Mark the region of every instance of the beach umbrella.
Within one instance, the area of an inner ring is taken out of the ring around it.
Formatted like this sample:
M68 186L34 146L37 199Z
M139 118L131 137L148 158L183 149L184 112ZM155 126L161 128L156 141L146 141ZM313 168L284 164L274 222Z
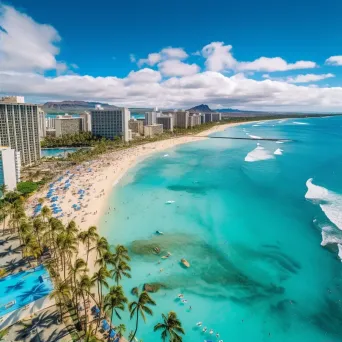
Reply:
M110 327L107 321L105 320L103 320L102 323L102 328L105 330L109 330L110 328Z
M115 338L113 337L117 334L116 333L114 329L111 329L109 333L110 338Z

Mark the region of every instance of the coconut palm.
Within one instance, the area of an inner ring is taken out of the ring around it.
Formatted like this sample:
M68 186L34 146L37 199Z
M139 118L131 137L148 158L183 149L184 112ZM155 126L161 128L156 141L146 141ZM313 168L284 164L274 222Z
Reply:
M105 267L100 267L97 272L96 271L91 279L93 285L97 284L98 292L98 299L101 306L100 308L101 310L102 304L103 294L102 289L103 291L103 287L108 288L109 288L109 284L108 284L107 280L111 275L110 271Z
M90 246L92 242L94 242L98 239L97 228L94 226L90 226L87 231L82 231L79 235L79 237L84 244L86 244L87 248L87 256L86 261L88 264L88 259L90 250L91 250Z
M105 296L104 303L104 308L106 312L110 313L110 318L112 321L113 317L114 312L116 316L120 319L121 319L121 317L118 311L119 310L123 311L125 309L125 305L128 301L124 294L122 286L113 286L112 288L111 286L109 293Z
M63 319L63 305L65 305L67 301L70 297L70 289L69 285L65 282L56 282L56 283L53 290L50 294L50 298L53 299L57 300L59 304L60 313L61 315L61 319Z
M73 221L71 221L66 225L65 230L67 234L72 234L70 235L76 236L77 232L78 234L78 229L76 224L75 221L71 220Z
M118 285L123 276L128 277L126 278L131 278L130 272L131 270L130 266L124 261L121 260L115 265L113 271L112 270L113 277L117 284Z
M33 257L39 264L39 259L42 254L42 250L38 244L35 238L31 233L30 235L26 235L24 239L23 255L26 259L27 257L30 264L30 257Z
M111 252L107 251L105 252L104 252L102 256L101 256L96 260L95 264L101 266L115 266L115 263L113 258L113 254Z
M119 336L122 337L123 335L126 331L126 326L123 324L119 324L116 328L116 330Z
M102 342L103 340L98 338L94 332L90 330L91 331L87 331L84 337L84 341L87 342Z
M77 239L71 235L66 233L67 232L61 232L57 237L56 243L61 255L63 269L64 271L64 279L66 278L67 264L70 264L71 258L73 254L77 252Z
M168 338L170 342L182 342L182 338L179 334L185 334L184 330L182 327L182 325L175 312L171 311L170 311L167 316L163 314L162 313L163 322L159 323L154 326L154 331L161 331L161 337L163 341L163 342L167 342L166 341Z
M149 306L150 305L156 305L156 303L154 302L146 291L143 291L139 296L137 301L134 301L129 304L130 318L131 320L136 314L136 326L132 336L130 340L130 342L132 342L135 336L138 329L139 319L139 313L145 322L146 322L146 317L145 313L149 315L153 315L153 313Z
M102 257L104 253L109 251L109 245L107 239L103 237L98 237L95 244L96 256L96 260L98 257Z
M33 230L37 238L38 243L40 247L43 247L42 241L42 237L47 228L47 227L46 223L42 221L41 217L35 217L32 223L33 225Z
M50 208L47 206L43 206L42 211L41 209L41 214L44 220L47 221L47 219L51 217L52 212Z
M0 192L2 193L2 197L5 197L7 192L7 188L8 188L6 184L1 184L0 187Z
M118 245L115 247L114 258L115 263L120 263L118 262L123 261L125 262L130 261L130 257L129 257L127 248L122 245Z
M79 281L77 282L77 286L80 292L81 296L83 300L84 309L85 317L85 331L87 331L88 319L88 315L86 301L86 296L89 297L90 290L92 286L92 283L90 277L86 274L82 274Z

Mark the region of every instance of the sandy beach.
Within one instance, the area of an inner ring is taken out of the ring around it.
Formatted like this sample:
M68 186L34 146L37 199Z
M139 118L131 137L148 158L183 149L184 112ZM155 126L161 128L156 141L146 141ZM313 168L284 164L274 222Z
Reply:
M53 189L53 196L59 196L54 203L59 208L59 212L53 215L59 218L65 223L74 220L82 231L92 226L97 226L101 218L108 208L108 198L112 192L114 187L129 169L150 155L173 147L179 145L205 139L210 134L224 130L229 127L235 126L242 123L231 123L233 124L218 125L197 135L181 137L159 141L101 155L95 160L83 163L67 170L65 175L58 178L47 188L37 193L29 199L27 208L29 215L33 215L33 209L38 203L38 198L46 198L49 190ZM50 201L46 199L43 205L51 205ZM81 250L79 256L86 255Z

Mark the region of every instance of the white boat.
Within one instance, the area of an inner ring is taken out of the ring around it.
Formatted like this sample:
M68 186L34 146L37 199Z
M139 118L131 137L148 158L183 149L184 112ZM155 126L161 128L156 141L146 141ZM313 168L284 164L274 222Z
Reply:
M196 325L197 326L201 327L202 326L202 322L197 322Z
M173 200L169 200L164 203L169 204L175 203L175 201Z
M212 334L214 333L213 329L211 329L209 333Z
M160 231L157 230L156 233L158 235L163 235L164 233Z

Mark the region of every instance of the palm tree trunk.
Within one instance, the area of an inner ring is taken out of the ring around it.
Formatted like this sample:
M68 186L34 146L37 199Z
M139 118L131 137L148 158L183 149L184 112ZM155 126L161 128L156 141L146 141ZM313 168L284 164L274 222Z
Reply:
M130 340L130 342L132 342L135 336L138 329L139 312L138 308L137 310L136 325L136 327L133 335Z
M87 255L86 262L88 266L88 259L89 255L90 243L89 237L88 236L87 247Z
M83 302L84 304L85 320L85 332L87 332L88 319L87 314L86 304L85 297L82 291Z

